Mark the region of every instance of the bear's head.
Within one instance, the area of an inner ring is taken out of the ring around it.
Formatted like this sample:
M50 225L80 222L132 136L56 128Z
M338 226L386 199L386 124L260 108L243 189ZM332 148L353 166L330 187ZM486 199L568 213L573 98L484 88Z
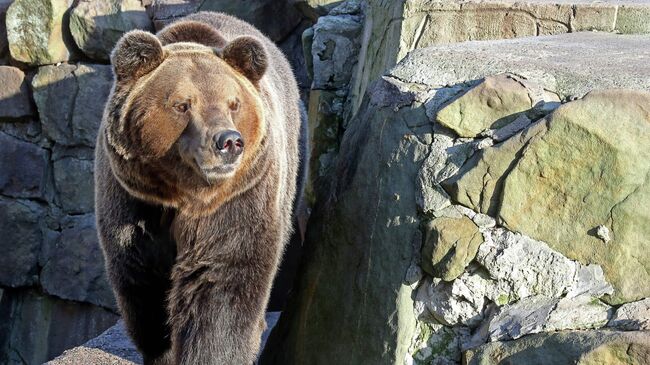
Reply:
M204 23L186 21L173 24L156 35L142 31L132 31L125 34L115 47L111 59L114 69L115 83L105 116L107 142L113 153L111 164L118 179L133 194L149 200L175 207L186 197L198 196L234 180L252 165L265 136L266 126L260 83L268 66L267 54L261 42L253 37L239 37L228 42L212 27Z

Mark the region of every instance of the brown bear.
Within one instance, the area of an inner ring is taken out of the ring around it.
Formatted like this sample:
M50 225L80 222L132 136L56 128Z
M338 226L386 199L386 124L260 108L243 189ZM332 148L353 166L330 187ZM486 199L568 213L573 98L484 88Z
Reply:
M203 12L189 16L168 26L155 35L142 31L129 31L118 42L111 56L115 79L97 139L95 176L97 224L108 273L129 333L143 356L145 364L252 364L258 352L270 288L285 245L292 230L292 214L301 191L306 169L306 122L294 75L285 57L273 43L251 25L225 14Z

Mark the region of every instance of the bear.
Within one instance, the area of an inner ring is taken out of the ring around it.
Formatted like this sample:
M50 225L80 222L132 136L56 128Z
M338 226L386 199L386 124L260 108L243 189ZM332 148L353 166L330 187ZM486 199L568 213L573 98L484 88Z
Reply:
M142 355L145 364L253 364L259 350L261 334L265 328L265 308L285 245L293 230L294 214L299 202L306 177L307 137L306 117L292 69L279 48L252 25L223 13L199 12L171 23L156 34L135 30L125 33L115 46L111 55L114 81L98 132L95 161L95 195L97 228L109 279L128 333Z

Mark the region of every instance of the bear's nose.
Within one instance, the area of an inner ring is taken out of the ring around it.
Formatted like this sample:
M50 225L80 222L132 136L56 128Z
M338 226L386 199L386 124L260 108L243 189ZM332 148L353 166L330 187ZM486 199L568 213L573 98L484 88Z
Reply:
M226 130L215 135L214 138L216 149L220 151L225 152L233 153L237 155L241 153L244 146L244 142L240 133L236 131L232 130Z

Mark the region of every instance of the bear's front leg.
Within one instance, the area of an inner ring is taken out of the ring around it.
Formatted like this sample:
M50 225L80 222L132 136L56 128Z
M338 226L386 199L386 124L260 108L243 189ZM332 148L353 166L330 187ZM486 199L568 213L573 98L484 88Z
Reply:
M169 298L170 320L172 331L172 351L176 364L189 365L200 364L211 365L248 365L253 363L259 350L261 334L264 328L265 309L282 247L282 240L277 223L258 221L254 227L239 224L214 226L213 230L216 234L198 234L193 243L180 248L178 259L172 273L172 287ZM209 231L215 222L204 221L186 225L202 232Z

